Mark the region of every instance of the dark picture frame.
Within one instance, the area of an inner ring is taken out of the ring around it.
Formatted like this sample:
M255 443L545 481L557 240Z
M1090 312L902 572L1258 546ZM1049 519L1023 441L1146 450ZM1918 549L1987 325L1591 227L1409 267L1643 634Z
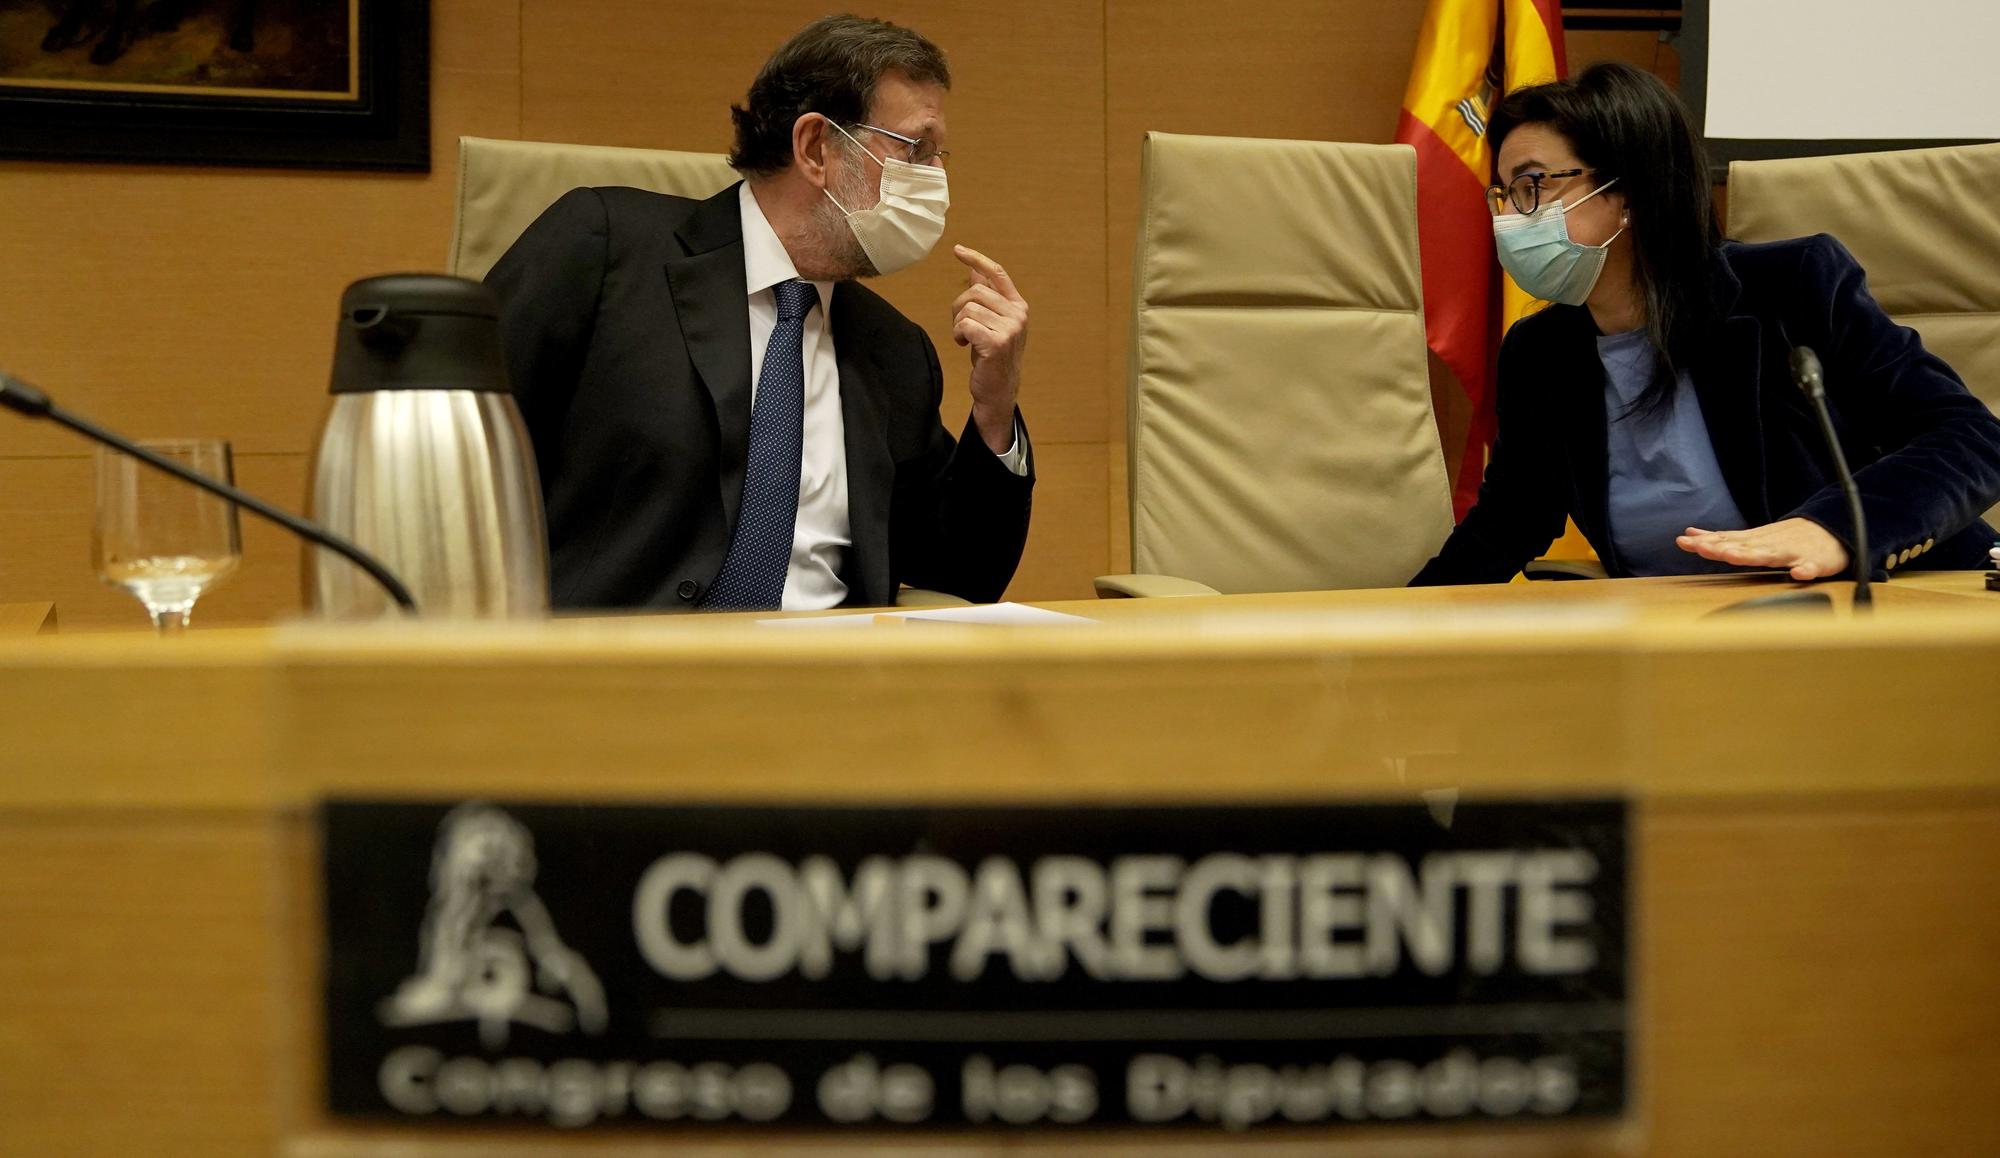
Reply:
M430 167L429 82L429 0L350 0L347 91L305 94L198 85L54 83L43 87L31 78L0 77L0 158L301 168L427 171ZM51 15L60 15L67 0L41 0ZM102 0L99 22L109 18L115 0Z

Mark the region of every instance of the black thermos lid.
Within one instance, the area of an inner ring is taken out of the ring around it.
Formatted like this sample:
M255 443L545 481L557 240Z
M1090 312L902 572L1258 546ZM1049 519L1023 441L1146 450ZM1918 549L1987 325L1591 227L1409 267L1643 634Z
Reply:
M393 274L355 281L343 292L331 379L332 394L398 390L464 390L505 393L509 390L498 328L499 302L492 289L479 282L438 274Z

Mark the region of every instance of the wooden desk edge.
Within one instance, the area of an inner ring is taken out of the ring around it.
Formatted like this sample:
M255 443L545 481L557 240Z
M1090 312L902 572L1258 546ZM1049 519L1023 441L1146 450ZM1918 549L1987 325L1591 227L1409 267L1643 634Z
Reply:
M55 603L47 601L0 604L0 637L23 637L56 633L58 621Z

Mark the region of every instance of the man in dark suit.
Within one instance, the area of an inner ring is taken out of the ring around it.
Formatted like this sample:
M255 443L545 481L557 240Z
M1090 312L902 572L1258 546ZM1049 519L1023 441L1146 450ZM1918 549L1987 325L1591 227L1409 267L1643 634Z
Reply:
M771 56L738 109L732 164L747 180L703 202L622 188L576 189L548 208L487 275L503 301L502 326L512 383L536 450L548 515L555 606L689 609L808 608L891 604L901 583L984 601L998 599L1013 575L1027 535L1033 477L1028 439L1016 408L1028 307L1002 267L972 249L953 247L971 282L954 304L953 340L970 350L972 414L957 441L938 421L943 382L936 351L922 330L854 279L895 271L923 257L942 234L946 197L943 102L950 80L943 54L915 32L879 21L833 16L811 24Z

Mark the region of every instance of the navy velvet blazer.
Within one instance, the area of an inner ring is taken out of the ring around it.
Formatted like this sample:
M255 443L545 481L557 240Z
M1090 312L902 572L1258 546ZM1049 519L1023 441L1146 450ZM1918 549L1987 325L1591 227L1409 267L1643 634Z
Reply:
M2000 421L1911 330L1892 321L1871 297L1860 265L1836 239L1819 235L1771 243L1723 245L1715 282L1723 320L1689 372L1721 470L1736 504L1751 526L1802 516L1826 528L1852 550L1851 520L1810 401L1792 385L1788 359L1794 344L1812 347L1823 361L1829 410L1861 493L1875 568L1981 568L1995 536L1979 515L2000 498ZM1556 305L1520 321L1508 332L1499 356L1496 441L1474 507L1412 582L1417 585L1505 582L1549 547L1571 516L1613 577L1626 575L1608 526L1605 378L1595 345L1597 330L1587 308Z

